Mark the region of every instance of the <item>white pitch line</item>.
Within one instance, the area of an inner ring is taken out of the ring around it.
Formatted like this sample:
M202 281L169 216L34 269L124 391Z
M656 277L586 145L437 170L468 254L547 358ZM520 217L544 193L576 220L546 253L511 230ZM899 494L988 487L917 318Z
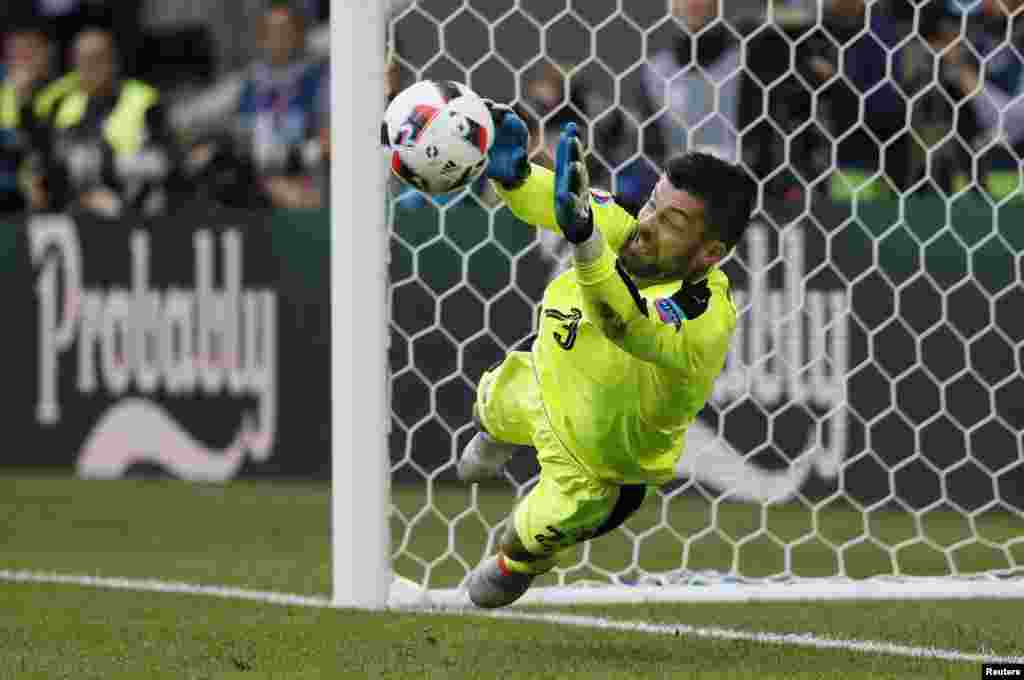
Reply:
M1002 656L928 647L921 647L874 641L836 639L806 634L785 634L743 631L716 627L700 627L683 624L661 624L639 621L622 621L598 617L556 613L533 613L520 610L492 611L453 606L428 608L402 607L396 609L410 613L440 615L447 614L466 615L487 618L535 622L599 629L670 636L685 636L706 639L729 640L824 649L837 649L866 653L948 661L983 663L1024 663L1024 656ZM207 586L150 579L135 579L74 575L46 572L0 570L0 582L73 585L127 591L202 595L226 599L246 600L278 605L320 608L333 608L329 598L219 586Z
M744 631L714 627L700 627L683 624L657 624L639 621L621 621L595 617L553 613L552 614L516 612L495 612L490 615L496 617L629 632L687 636L708 639L743 641L770 644L851 651L938 660L987 663L1024 663L1024 656L1001 657L987 654L970 653L947 649L910 646L886 642L838 639L817 636L810 634L786 634Z
M332 607L329 598L235 588L220 586L207 586L178 582L172 582L153 579L136 579L73 575L50 572L16 571L0 570L0 582L74 585L107 589L144 592L202 595L226 599L248 600L272 604L323 608Z

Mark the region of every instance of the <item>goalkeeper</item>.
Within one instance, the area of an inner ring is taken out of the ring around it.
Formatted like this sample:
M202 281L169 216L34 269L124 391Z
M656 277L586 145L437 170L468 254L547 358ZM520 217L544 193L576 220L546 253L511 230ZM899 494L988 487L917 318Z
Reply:
M554 172L529 163L527 125L509 108L493 105L496 133L487 173L508 206L523 222L557 231L573 245L573 267L548 284L542 300L539 333L530 352L513 352L480 379L473 411L480 431L468 444L458 464L459 478L471 482L499 476L503 465L520 446L535 446L541 470L539 482L516 508L499 543L498 552L473 569L467 584L470 598L478 607L504 607L524 594L535 577L554 568L559 551L614 530L639 508L649 487L673 480L686 429L703 407L724 364L737 316L726 275L715 266L742 237L756 197L756 187L740 168L707 154L689 153L671 160L647 203L635 218L602 191L591 190L575 125L569 123L559 138Z

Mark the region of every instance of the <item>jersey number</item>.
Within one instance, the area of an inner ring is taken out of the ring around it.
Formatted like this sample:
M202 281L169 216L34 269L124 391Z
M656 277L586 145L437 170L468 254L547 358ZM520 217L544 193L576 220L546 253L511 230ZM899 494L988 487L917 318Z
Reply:
M566 350L570 350L574 345L577 337L578 327L582 318L582 312L580 309L573 307L568 315L555 309L546 309L544 312L545 317L554 319L562 323L561 327L565 333L557 331L553 333L553 337L560 347Z

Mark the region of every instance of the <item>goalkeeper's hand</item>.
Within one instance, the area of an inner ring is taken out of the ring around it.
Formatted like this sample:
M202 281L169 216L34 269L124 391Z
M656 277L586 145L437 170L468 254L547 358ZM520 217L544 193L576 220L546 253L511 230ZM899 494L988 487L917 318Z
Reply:
M555 212L560 229L567 240L574 244L580 244L589 239L594 229L590 202L589 177L583 157L583 150L575 123L569 122L561 134L556 152L555 173Z
M528 156L529 132L526 123L516 114L512 108L489 100L484 100L494 121L495 139L488 154L489 162L486 172L487 177L498 182L506 189L514 189L522 185L530 175L531 167Z

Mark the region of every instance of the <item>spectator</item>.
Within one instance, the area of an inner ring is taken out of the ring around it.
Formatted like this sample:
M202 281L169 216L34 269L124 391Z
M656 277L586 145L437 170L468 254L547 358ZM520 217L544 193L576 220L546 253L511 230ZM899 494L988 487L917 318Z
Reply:
M274 206L288 208L309 208L321 205L322 197L313 179L319 157L314 148L319 147L320 130L318 105L327 65L307 55L305 48L305 20L301 13L282 3L274 3L260 19L258 42L263 57L251 65L241 78L225 81L203 99L204 103L178 119L178 125L211 138L221 137L216 146L224 147L224 134L231 139L232 153L239 155L242 163L252 163L261 179L262 187ZM192 160L200 166L213 153L212 144L203 142L193 151Z
M967 99L968 107L962 109L957 131L977 150L986 149L980 158L979 169L984 176L978 179L987 185L988 190L1000 197L1018 190L1018 169L1024 154L1024 101L1018 98L1024 91L1024 61L1019 52L1024 46L1024 28L1019 20L1007 31L1008 18L1024 4L1024 0L986 0L982 5L983 23L964 35L950 26L933 34L930 43L935 50L942 51L943 81L952 88L955 99ZM982 58L984 66L974 57L968 45ZM961 166L969 172L969 164Z
M319 195L315 202L323 208L329 205L330 189L331 134L330 119L331 99L330 76L329 72L326 68L322 78L316 105L316 118L314 123L315 137L307 143L305 158L306 164L310 167L315 191ZM391 69L389 65L387 83L387 90L392 91Z
M73 45L78 34L88 26L101 26L111 31L118 46L124 74L136 75L136 52L142 36L141 14L142 0L18 0L32 7L38 16L42 17L52 29L57 45L57 68L62 73L70 71L73 61Z
M5 76L0 85L0 211L7 212L21 211L27 208L41 209L45 204L45 196L38 174L32 171L31 152L37 146L42 126L55 100L74 87L76 79L73 74L56 80L51 80L53 61L53 43L42 22L30 16L17 19L7 33Z
M865 0L832 0L827 4L824 19L825 30L843 47L842 78L834 79L824 88L824 96L829 106L829 122L833 136L847 135L838 145L837 154L838 172L833 183L833 196L844 197L850 188L861 186L867 177L881 169L899 190L908 186L909 150L906 136L900 136L906 125L906 107L896 85L889 76L888 63L892 61L892 75L900 74L900 55L895 47L902 36L896 22L883 5L876 4L868 16ZM806 64L822 84L839 74L834 47L807 57ZM883 143L891 142L884 152L872 135ZM859 115L863 104L863 119Z
M738 115L740 78L731 76L740 68L740 49L736 37L724 21L711 25L718 17L718 3L714 0L672 0L672 12L684 25L685 29L661 44L653 45L639 100L639 113L643 119L654 116L656 121L644 130L644 152L659 165L669 156L690 149L704 148L734 162L738 157L738 141L735 132ZM667 100L663 97L667 85Z
M165 211L170 186L177 177L178 160L171 132L166 122L158 91L143 82L121 78L117 51L111 33L104 29L88 29L77 35L73 50L74 64L79 75L79 86L56 102L50 116L43 150L47 185L50 192L49 210L62 210L77 206L104 216L115 217L128 210L145 214L156 214Z

